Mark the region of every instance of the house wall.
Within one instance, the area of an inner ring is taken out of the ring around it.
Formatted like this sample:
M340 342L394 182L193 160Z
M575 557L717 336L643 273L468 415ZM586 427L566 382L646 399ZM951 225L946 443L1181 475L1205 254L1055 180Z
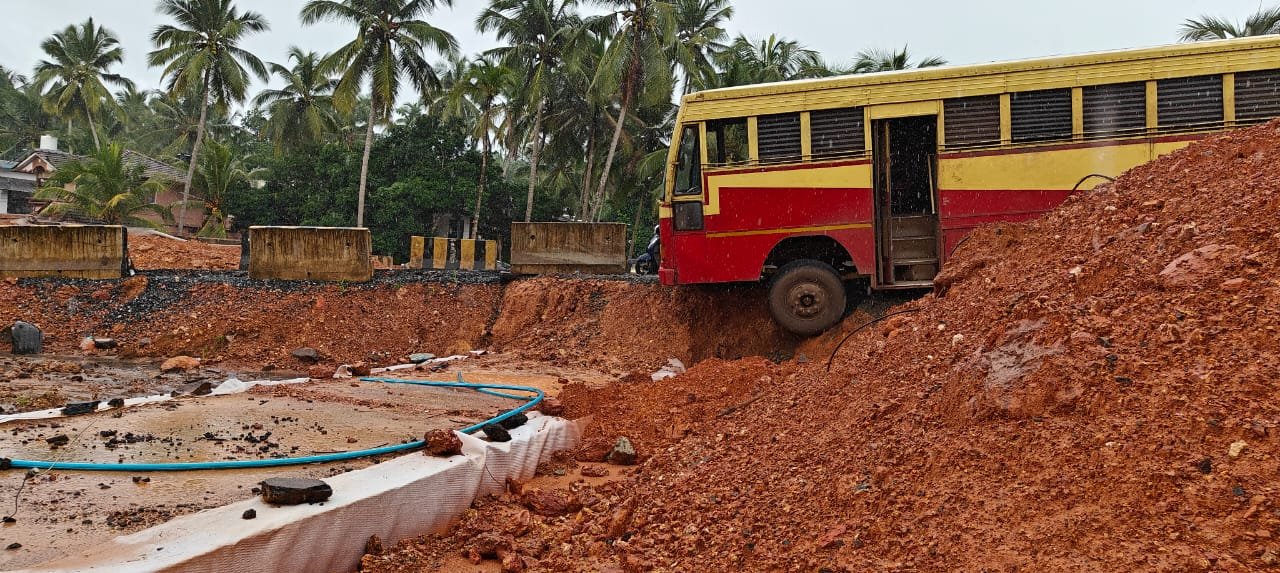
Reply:
M155 214L148 214L143 217L148 220L161 225L164 230L173 233L179 232L177 219L179 215L182 198L182 184L176 184L157 194L153 203L170 207L174 220L173 224L164 223L162 218ZM206 217L207 211L202 205L188 205L182 225L187 231L193 234L199 230Z

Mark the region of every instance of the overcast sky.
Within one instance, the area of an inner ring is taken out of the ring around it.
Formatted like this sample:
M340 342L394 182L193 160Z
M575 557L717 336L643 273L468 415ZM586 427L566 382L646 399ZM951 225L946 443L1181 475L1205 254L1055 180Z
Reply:
M729 26L730 33L759 37L774 33L822 52L831 63L843 63L867 47L895 48L907 43L915 56L940 56L952 63L963 64L1174 43L1182 20L1208 13L1240 20L1260 7L1258 0L904 0L886 2L861 0L733 0L737 14ZM125 48L125 64L117 70L137 82L141 89L160 86L159 70L146 67L150 31L166 20L156 12L154 0L0 0L0 65L27 74L41 56L40 42L58 29L91 17L117 35ZM325 54L350 39L354 30L331 23L303 28L296 17L305 0L240 0L239 6L263 13L273 30L249 38L243 46L267 61L283 62L290 44ZM441 9L429 20L457 36L464 51L474 53L494 46L495 39L474 32L474 19L488 0L455 0L453 9Z

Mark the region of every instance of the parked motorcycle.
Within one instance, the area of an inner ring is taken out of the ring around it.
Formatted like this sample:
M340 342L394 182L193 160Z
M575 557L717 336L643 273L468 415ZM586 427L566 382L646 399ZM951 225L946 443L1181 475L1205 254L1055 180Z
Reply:
M657 274L661 258L661 254L660 237L658 227L654 226L653 235L646 248L646 251L637 258L634 265L634 271L636 274L647 275Z

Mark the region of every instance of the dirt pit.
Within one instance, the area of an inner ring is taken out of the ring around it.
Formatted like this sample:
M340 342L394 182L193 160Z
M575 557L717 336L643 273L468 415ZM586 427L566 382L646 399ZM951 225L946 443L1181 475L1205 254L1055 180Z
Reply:
M107 463L168 463L296 457L372 448L419 439L429 429L469 426L516 406L520 402L470 391L328 378L304 383L256 387L245 393L219 396L183 396L167 401L62 418L11 422L0 426L0 451L7 458ZM0 472L0 512L17 520L0 528L0 545L21 544L0 554L0 570L24 567L63 557L72 549L150 527L179 516L253 497L257 483L270 477L327 477L367 467L388 456L329 463L262 469L167 472L98 472L43 470L30 477L24 469ZM461 374L465 381L539 387L553 395L567 383L599 385L611 380L605 375L579 369L536 370L536 365L489 355L482 359L456 362L440 372L391 372L382 376L453 381ZM158 375L153 366L86 360L78 363L82 372L128 374L140 395L192 383L188 379L212 374ZM21 379L25 395L57 394L60 398L44 407L57 407L67 400L100 398L100 391L62 383L64 373ZM45 371L51 359L10 357L13 368Z
M221 245L202 242L195 239L185 240L143 231L139 233L131 232L128 238L129 257L134 267L140 270L174 269L225 270L238 270L241 257L241 248L237 245Z

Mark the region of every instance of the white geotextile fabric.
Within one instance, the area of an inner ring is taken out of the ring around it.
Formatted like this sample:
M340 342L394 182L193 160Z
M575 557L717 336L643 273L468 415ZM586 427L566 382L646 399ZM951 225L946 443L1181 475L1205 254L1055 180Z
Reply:
M576 447L582 434L578 423L531 413L529 422L511 432L512 442L490 443L462 433L463 455L442 459L416 452L367 468L326 479L335 492L324 505L272 507L255 498L190 515L130 535L119 537L103 546L25 571L46 573L80 571L120 573L151 572L200 572L277 571L281 572L350 571L356 568L369 535L377 535L389 545L416 535L445 530L480 494L501 492L507 478L524 479L532 477L540 460L554 452ZM256 520L241 519L246 509L256 509Z
M269 386L289 384L296 384L308 382L310 378L298 378L283 380L243 381L234 378L230 378L211 390L210 396L228 395L244 392L256 386ZM21 420L38 420L64 417L61 407L44 410L27 412L4 415L0 415L0 424ZM174 399L173 395L165 394L130 398L124 399L124 406L128 407L146 404L170 401ZM108 400L102 400L95 411L100 412L114 409L107 405Z

